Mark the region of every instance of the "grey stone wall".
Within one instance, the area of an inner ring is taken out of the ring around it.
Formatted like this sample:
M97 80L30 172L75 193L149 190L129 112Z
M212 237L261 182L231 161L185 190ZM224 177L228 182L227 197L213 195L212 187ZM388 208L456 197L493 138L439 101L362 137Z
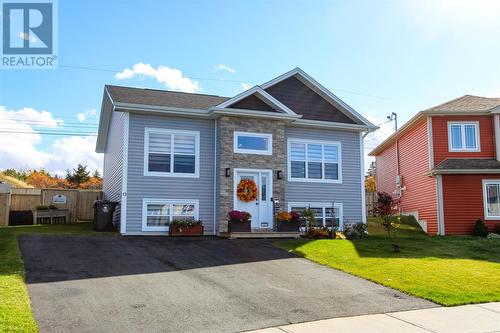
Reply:
M228 228L227 219L227 213L233 209L233 194L234 168L257 169L273 169L273 198L278 198L283 205L285 197L285 179L287 174L286 151L285 123L279 120L257 119L239 117L223 116L218 121L218 145L217 149L219 165L219 182L218 186L219 198L219 217L220 221L219 232L227 232ZM273 155L262 155L234 153L233 147L234 131L252 132L272 134ZM225 168L231 168L230 177L225 176ZM277 170L282 170L282 179L277 179Z

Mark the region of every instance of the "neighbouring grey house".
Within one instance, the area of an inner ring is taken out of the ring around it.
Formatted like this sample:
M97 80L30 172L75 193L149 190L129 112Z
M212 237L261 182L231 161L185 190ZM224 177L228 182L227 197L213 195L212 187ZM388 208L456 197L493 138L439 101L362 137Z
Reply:
M203 221L206 235L217 235L227 232L227 213L234 209L252 213L251 227L255 231L273 228L273 200L279 200L281 210L296 210L309 207L315 211L318 225L323 225L331 219L337 219L341 228L347 222L366 222L364 187L364 158L363 135L377 128L302 70L297 68L270 81L247 90L232 98L201 94L112 86L105 86L102 105L96 151L104 154L104 197L121 203L115 218L123 235L167 235L169 222L176 218L189 216ZM237 183L244 178L254 179L258 188L258 198L251 202L240 201L236 194Z

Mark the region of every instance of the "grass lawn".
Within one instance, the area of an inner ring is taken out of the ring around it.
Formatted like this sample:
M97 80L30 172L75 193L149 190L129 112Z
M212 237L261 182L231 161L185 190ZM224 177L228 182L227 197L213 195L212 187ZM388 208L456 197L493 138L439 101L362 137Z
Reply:
M62 225L44 225L28 226L0 227L0 332L37 332L38 328L31 311L28 293L24 280L24 264L19 251L17 236L24 234L50 234L73 235L108 235L114 233L95 233L92 229L92 224L88 223L80 223L82 224Z
M365 239L351 241L343 240L298 240L278 242L278 246L308 259L402 291L447 306L474 303L500 301L500 239L485 239L468 236L460 236L430 237L410 226L403 226L392 238L388 238L377 219L371 219L368 224L370 236ZM392 244L398 244L402 250L398 253L393 252Z

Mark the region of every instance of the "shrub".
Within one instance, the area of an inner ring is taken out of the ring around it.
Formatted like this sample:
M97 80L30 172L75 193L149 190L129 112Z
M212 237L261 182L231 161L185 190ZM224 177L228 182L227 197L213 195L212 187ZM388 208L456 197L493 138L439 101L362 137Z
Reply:
M500 223L496 223L498 224L495 224L495 228L493 229L496 231L493 231L497 234L500 234Z
M294 223L299 223L300 225L301 221L301 217L300 213L295 211L291 211L290 213L291 217L291 222ZM499 225L500 227L500 224Z
M49 206L43 205L38 205L37 207L36 205L36 210L49 210Z
M290 222L292 218L292 216L289 212L283 211L282 212L278 212L276 215L276 221L279 222Z
M494 233L489 233L487 236L487 238L491 238L500 239L500 234Z
M48 209L58 209L58 207L52 204L48 206Z
M486 226L482 220L480 219L478 219L475 223L474 227L472 232L473 236L482 237L487 237L488 235L488 230Z
M241 211L233 210L228 213L228 218L229 222L250 222L251 214L247 212L243 211Z
M315 225L315 214L313 210L309 208L302 212L302 217L306 220L306 224L309 229Z
M354 225L348 225L344 228L344 232L343 233L347 239L352 240L362 238L362 236L360 232L356 229L355 230Z
M353 225L353 230L354 230L359 234L359 238L364 238L368 235L367 228L367 224L360 222L357 223Z
M306 233L305 236L306 238L315 239L325 239L332 238L332 236L331 232L328 228L324 227L318 228L313 227L315 228L309 228Z

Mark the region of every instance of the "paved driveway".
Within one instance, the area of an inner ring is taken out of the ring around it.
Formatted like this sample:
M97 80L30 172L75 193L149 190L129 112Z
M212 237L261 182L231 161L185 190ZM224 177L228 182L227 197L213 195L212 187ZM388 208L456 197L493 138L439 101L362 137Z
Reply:
M26 268L26 277L35 317L42 332L233 332L335 317L415 309L436 306L433 304L291 255L273 246L270 240L229 240L212 238L116 237L34 236L20 236L20 245Z

